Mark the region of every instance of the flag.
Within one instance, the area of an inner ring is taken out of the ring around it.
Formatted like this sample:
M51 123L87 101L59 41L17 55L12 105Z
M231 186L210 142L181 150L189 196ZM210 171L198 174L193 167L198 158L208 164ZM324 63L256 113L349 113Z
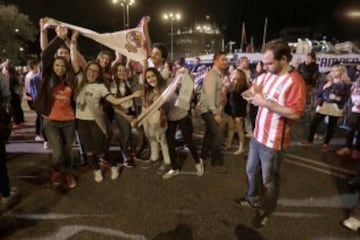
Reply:
M170 97L176 90L178 86L178 84L184 76L180 74L175 77L175 78L155 101L147 108L143 110L137 118L137 126L140 126L148 119L153 115L155 111L159 109Z
M240 47L241 51L243 51L243 47L245 44L245 46L247 45L246 34L245 28L245 24L243 21L242 26L241 39L241 43Z
M52 27L60 25L65 26L72 30L78 31L82 35L95 41L116 51L132 60L141 62L146 59L149 54L149 48L150 40L148 36L147 25L151 18L147 17L143 17L136 28L129 29L110 33L106 33L100 34L92 30L70 24L63 22L50 18L48 20L44 27L46 28L52 26Z

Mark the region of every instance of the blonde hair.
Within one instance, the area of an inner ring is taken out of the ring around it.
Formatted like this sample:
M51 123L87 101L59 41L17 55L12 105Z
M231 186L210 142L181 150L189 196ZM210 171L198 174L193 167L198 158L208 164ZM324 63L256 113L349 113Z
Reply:
M335 70L340 70L341 72L340 80L344 81L345 82L350 82L350 79L347 73L346 67L344 65L340 64L337 64L333 65L330 72L327 77L328 78L326 79L331 81L335 78L334 77L333 75Z

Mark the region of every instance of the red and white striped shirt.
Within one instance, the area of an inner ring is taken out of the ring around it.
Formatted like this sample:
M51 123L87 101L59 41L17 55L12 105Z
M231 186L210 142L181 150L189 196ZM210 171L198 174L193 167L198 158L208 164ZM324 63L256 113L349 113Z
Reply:
M288 72L290 73L280 76L270 73L265 73L261 75L255 80L255 84L261 87L266 100L276 104L290 108L295 113L300 113L303 111L305 104L305 82L301 76L295 71ZM270 148L279 150L288 148L291 136L290 132L293 121L282 116L264 107L259 107L257 115L253 137L259 142Z

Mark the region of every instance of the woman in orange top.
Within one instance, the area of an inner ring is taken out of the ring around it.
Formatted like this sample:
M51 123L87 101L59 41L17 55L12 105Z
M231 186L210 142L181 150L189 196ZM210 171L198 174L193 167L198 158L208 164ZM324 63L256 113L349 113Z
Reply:
M66 185L70 188L76 187L76 179L69 173L72 169L72 147L75 131L75 113L72 104L72 93L74 78L73 71L70 64L64 57L57 57L53 58L54 54L52 45L65 40L67 35L67 28L60 26L56 29L57 36L42 53L42 83L38 97L32 106L45 118L43 122L45 134L53 150L52 159L53 160L51 181L54 186L60 185L63 177Z

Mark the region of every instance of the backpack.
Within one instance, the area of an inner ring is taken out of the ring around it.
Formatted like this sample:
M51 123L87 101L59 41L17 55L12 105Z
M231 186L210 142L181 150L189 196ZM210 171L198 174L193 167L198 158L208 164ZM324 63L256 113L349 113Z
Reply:
M0 90L0 139L6 141L8 140L11 133L11 128L12 130L11 123L11 116L8 110L3 102L3 97L1 89Z

